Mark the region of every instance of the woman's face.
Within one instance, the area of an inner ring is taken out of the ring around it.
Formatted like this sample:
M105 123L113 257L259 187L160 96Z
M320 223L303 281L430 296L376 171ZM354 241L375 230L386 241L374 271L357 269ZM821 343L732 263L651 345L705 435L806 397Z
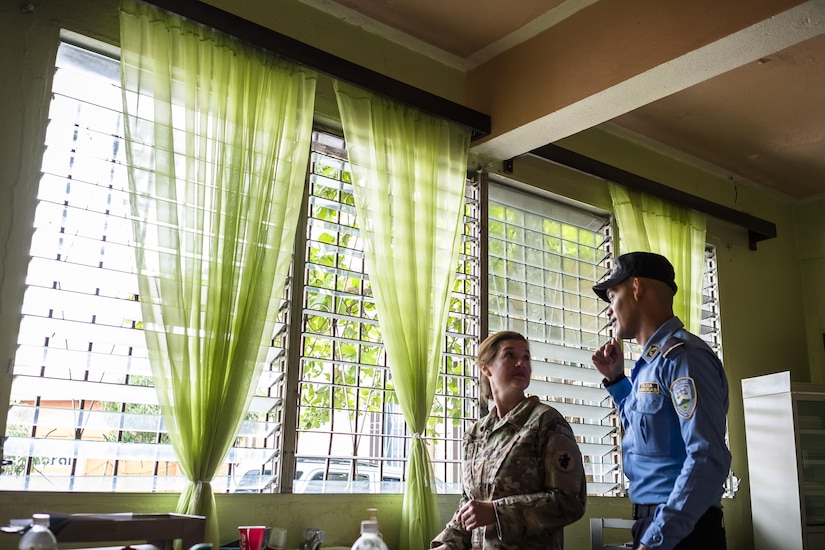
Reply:
M529 347L525 341L517 340L503 340L497 353L491 363L481 365L482 372L489 377L491 388L494 396L503 395L512 393L522 395L529 385L531 376L531 367Z

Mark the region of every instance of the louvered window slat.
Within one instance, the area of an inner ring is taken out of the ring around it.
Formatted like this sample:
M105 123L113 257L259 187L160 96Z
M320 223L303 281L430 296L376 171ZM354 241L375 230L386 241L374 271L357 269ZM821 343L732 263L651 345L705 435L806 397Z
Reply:
M9 408L8 421L15 423L23 423L34 426L42 425L47 426L62 426L75 429L88 429L94 431L115 431L120 430L132 432L152 432L165 433L166 429L162 417L122 412L113 412L98 410L87 410L80 414L76 411L65 408L37 407L16 405ZM243 437L253 437L262 433L266 435L272 435L281 427L279 423L272 422L264 423L252 421L243 421L239 434Z

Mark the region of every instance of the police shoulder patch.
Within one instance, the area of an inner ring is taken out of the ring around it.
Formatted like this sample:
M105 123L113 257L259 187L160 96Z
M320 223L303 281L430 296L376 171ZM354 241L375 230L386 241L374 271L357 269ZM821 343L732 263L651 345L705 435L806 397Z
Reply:
M691 418L696 408L697 402L697 393L695 383L693 379L689 377L682 377L674 381L671 386L671 396L674 408L677 414L682 418L687 419Z

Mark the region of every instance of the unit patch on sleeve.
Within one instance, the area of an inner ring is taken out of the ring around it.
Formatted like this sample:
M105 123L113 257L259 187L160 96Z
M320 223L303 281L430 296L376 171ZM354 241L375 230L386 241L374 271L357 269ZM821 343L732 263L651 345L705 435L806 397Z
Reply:
M554 457L554 462L557 469L563 472L568 472L572 471L575 465L573 459L569 453L565 450L557 451Z
M675 410L679 416L685 419L690 419L695 410L697 402L697 395L695 383L693 379L689 377L683 377L674 381L671 386L671 394L672 400Z

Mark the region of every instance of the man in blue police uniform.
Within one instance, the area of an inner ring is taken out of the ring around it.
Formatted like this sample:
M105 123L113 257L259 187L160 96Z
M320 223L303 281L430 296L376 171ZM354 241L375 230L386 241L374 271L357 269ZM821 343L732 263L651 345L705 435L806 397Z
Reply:
M624 429L623 446L624 472L630 481L629 491L635 522L633 528L634 548L663 550L688 549L718 550L726 548L721 502L724 484L729 472L731 458L725 442L728 386L721 362L705 342L685 329L683 324L672 312L673 297L677 290L673 267L664 256L645 252L632 252L615 258L615 269L609 278L593 287L596 294L609 303L607 313L616 337L593 354L592 362L604 377L603 383L617 407ZM636 339L642 350L642 356L633 367L630 379L625 377L622 354L617 339Z

